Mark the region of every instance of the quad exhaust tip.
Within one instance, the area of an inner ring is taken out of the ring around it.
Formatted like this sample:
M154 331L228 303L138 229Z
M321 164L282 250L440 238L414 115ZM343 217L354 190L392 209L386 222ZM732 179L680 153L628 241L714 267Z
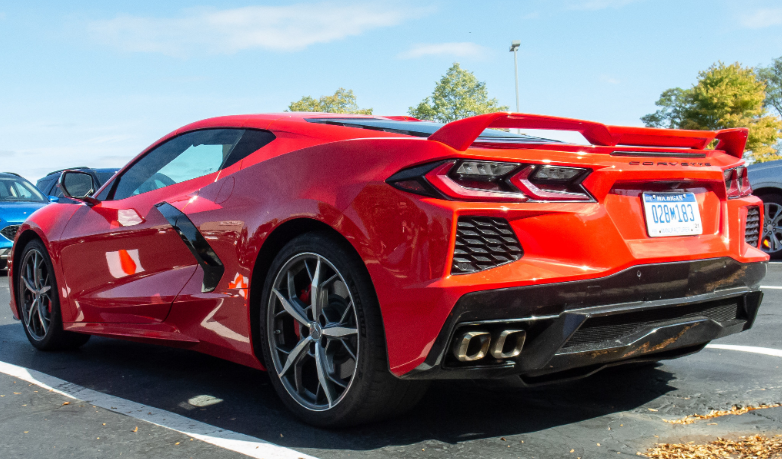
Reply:
M453 348L453 355L461 362L474 362L480 360L489 355L498 360L508 359L517 357L521 353L526 337L526 333L524 330L512 329L503 330L492 342L492 333L482 330L473 330L460 333L454 341Z

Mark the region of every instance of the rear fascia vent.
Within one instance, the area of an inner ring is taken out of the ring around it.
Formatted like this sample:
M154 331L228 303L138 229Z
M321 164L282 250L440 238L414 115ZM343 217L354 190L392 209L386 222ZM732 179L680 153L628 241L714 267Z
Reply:
M451 274L465 274L478 272L518 260L523 256L523 249L518 239L507 220L501 218L487 217L460 217L457 222L457 229Z
M760 211L758 206L749 206L747 209L747 215L745 227L745 243L757 248L760 240Z

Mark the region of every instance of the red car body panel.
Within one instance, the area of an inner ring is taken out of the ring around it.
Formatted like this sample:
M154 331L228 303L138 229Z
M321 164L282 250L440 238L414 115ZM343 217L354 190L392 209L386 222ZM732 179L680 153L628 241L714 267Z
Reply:
M450 123L428 139L387 132L306 122L307 118L332 117L336 115L287 113L213 118L188 125L159 140L136 158L177 134L212 127L256 128L274 132L275 141L222 171L118 201L103 201L94 206L65 204L44 207L31 216L18 232L17 242L34 234L45 242L54 263L65 325L67 330L187 347L252 367L264 368L253 346L251 311L262 289L251 286L258 256L271 234L287 222L303 218L330 227L350 242L365 264L378 297L385 328L390 371L400 377L423 363L458 300L470 292L601 278L637 265L725 257L744 263L764 262L769 256L743 241L748 206L763 206L756 196L727 199L723 170L739 165L747 130L711 132L622 128L575 120L525 115L490 114ZM386 179L404 168L439 160L460 158L552 164L593 169L583 184L595 200L588 202L469 202L425 197L401 191L386 183ZM450 275L458 216L501 217L509 222L524 249L524 257L514 262L472 274ZM660 238L648 238L640 193L669 190L675 181L679 190L696 194L703 225L703 235ZM203 271L154 205L165 200L189 217L225 265L225 272L213 292L202 293ZM486 145L474 139L487 127L523 127L577 130L598 145L538 144L504 146ZM704 156L692 161L663 155L673 145ZM653 159L611 155L615 151L658 153ZM716 137L725 151L700 149ZM15 285L11 281L11 308L16 318ZM143 222L124 226L120 214L124 220L138 218ZM618 143L653 147L615 147ZM124 169L103 187L110 187Z

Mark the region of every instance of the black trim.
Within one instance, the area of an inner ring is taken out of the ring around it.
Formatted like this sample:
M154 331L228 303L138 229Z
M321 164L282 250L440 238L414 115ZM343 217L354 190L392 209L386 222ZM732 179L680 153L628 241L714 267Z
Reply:
M696 346L715 338L751 328L763 296L758 287L767 270L767 262L742 263L726 257L713 259L634 266L606 277L596 279L474 292L462 296L457 302L423 363L402 377L407 379L482 378L561 371L565 369L618 360L642 343L631 342L597 357L587 353L558 355L567 341L589 318L594 317L734 299L739 302L742 319L739 323L720 324L709 320L676 345ZM451 340L458 328L478 326L491 331L511 324L522 325L527 329L527 343L518 363L511 361L478 367L446 368L446 359ZM668 325L649 326L650 336L678 336L688 319L675 321Z
M633 151L615 151L611 153L611 156L640 157L666 157L689 158L705 158L707 155L703 153L695 153L673 152L655 152Z
M223 275L224 271L224 267L221 261L203 236L189 218L183 213L173 206L165 202L162 202L155 205L158 210L178 233L183 241L203 270L204 274L202 285L202 292L210 292L215 289Z

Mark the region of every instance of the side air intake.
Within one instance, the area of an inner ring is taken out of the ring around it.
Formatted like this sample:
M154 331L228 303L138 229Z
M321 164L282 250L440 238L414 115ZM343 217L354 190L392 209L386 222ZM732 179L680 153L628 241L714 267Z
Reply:
M747 216L745 230L745 242L753 247L757 247L760 239L760 212L758 206L751 206L747 208Z
M523 256L523 250L519 241L507 220L501 218L487 217L460 217L457 222L457 229L453 261L451 274L465 274L481 271L518 260Z

